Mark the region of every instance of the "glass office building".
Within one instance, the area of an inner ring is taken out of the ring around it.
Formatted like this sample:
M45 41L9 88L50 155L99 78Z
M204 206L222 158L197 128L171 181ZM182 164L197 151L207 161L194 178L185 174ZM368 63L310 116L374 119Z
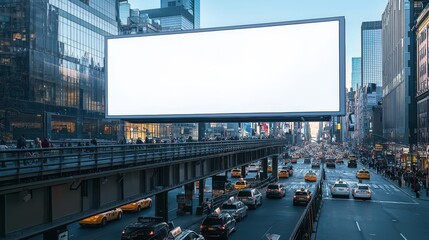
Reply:
M353 90L355 91L358 90L361 85L361 58L359 57L354 57L356 58L352 58L352 79L351 81Z
M382 34L382 21L373 21L369 22L363 22L361 26L361 62L362 78L361 87L371 83L375 83L378 87L382 87L382 42L381 38Z
M53 139L66 138L101 138L116 139L118 122L104 120L105 97L104 64L105 60L104 37L118 34L118 2L114 0L40 0L36 1L20 0L1 0L0 5L0 83L2 87L0 91L0 136L9 140L16 139L23 133L27 139L46 136Z

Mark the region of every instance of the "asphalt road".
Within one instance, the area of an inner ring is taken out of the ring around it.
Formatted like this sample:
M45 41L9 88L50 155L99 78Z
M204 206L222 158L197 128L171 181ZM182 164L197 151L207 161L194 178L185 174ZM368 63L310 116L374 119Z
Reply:
M295 227L297 222L302 214L305 207L303 206L293 206L293 202L292 202L294 190L302 187L306 187L314 190L316 183L304 181L304 175L310 168L310 164L303 164L303 159L300 159L297 164L293 164L294 168L294 172L293 176L287 179L280 179L280 182L284 184L287 190L286 197L279 199L267 199L265 196L265 189L259 189L263 194L263 205L254 210L249 210L248 217L242 221L237 223L237 230L230 236L229 240L240 240L247 239L255 240L264 239L265 234L275 234L280 235L280 239L288 239ZM199 224L195 224L190 228L199 233ZM317 173L320 179L320 169L314 169Z
M350 183L356 183L355 172L364 166L358 164L358 168L347 168L347 164L341 165L337 165L337 169L326 169L326 179L324 189L324 201L317 229L316 238L318 240L346 239L351 240L359 240L363 239L367 240L378 239L400 240L429 239L429 229L427 226L427 216L429 216L429 202L416 200L412 198L392 183L387 181L382 177L371 171L371 180L363 180L363 183L369 184L373 192L372 200L354 200L351 195L349 199L346 198L342 199L337 198L333 199L330 195L330 188L335 181L340 178Z

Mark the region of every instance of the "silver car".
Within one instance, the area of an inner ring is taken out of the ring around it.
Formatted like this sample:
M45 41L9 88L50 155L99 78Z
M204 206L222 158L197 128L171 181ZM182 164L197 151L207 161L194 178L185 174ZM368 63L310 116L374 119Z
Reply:
M344 197L349 198L350 194L350 188L348 183L341 180L340 180L336 182L335 183L331 188L331 195L333 198L336 197Z
M247 212L248 208L244 203L238 200L237 200L233 197L232 197L221 205L221 212L225 212L230 214L232 216L238 221L240 221L245 217L247 216Z
M356 184L354 187L352 192L353 198L359 198L368 199L370 200L372 196L372 192L370 188L367 184Z
M258 207L256 206L261 206L262 204L262 194L256 189L242 189L244 190L240 190L237 195L238 200L242 201L242 202L248 206L250 206L255 209Z

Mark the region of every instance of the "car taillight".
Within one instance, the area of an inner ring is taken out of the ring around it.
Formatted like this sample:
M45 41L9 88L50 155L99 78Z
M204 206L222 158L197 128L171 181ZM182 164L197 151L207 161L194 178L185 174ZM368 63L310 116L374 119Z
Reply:
M122 235L125 235L125 230L126 229L122 230Z
M253 200L254 200L254 197L248 197L248 199Z
M310 199L310 196L307 196L307 199Z
M225 226L223 225L221 226L220 227L221 230L225 230Z
M349 191L349 188L346 188L346 191Z
M204 226L202 225L200 225L200 229L204 229Z
M149 235L154 235L154 231L152 229L149 233Z
M294 195L293 197L294 199L298 197Z

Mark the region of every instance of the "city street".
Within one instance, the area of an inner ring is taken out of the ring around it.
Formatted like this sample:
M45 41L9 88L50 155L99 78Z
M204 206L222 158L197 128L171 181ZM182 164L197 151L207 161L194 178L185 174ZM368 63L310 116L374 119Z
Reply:
M311 168L309 164L303 164L303 159L300 159L297 164L293 164L294 170L293 176L287 179L280 179L280 182L284 184L287 191L285 197L281 199L267 199L265 196L265 189L259 189L263 195L263 205L255 210L249 210L248 217L241 222L237 223L237 231L231 235L229 239L233 240L254 239L264 239L263 237L267 234L277 234L281 236L281 239L288 239L295 227L305 208L305 206L293 206L293 196L294 190L303 187L309 188L312 192L316 184L315 182L304 182L304 174ZM199 224L195 224L190 228L198 232L199 232ZM320 177L320 169L314 169L318 176L318 180ZM279 168L283 167L279 164Z
M315 182L304 182L304 175L310 168L310 164L303 164L303 159L300 159L297 164L293 164L294 170L293 176L287 179L280 179L280 182L284 184L287 191L286 197L279 199L269 199L265 198L265 188L259 190L263 193L263 205L255 210L249 210L249 216L237 224L237 231L230 236L230 239L252 239L257 235L260 240L266 233L278 234L284 237L289 237L293 230L305 207L303 206L293 206L292 200L294 190L299 188L304 187L314 190ZM82 228L77 222L68 226L69 234L69 239L87 239L102 240L119 239L122 229L129 224L135 222L138 216L154 216L155 212L154 201L156 200L153 198L152 207L148 209L144 209L139 213L132 213L126 212L120 221L115 221L109 222L105 227L98 227ZM176 216L177 206L176 199L176 195L183 192L182 187L169 192L169 203L169 216L176 226L188 227L199 233L199 226L204 216L191 215L187 214L184 216ZM211 197L211 179L206 179L206 190L205 197ZM257 174L251 171L246 178L254 178ZM321 169L313 169L317 174L319 180ZM194 206L197 206L198 202L197 194L195 195ZM42 235L30 239L42 239ZM231 182L235 182L238 178L231 178ZM279 169L283 166L279 161Z
M415 239L424 239L424 236L429 236L429 230L425 225L429 211L429 202L412 198L396 185L380 176L371 170L371 179L362 181L370 186L373 195L371 200L355 200L350 193L350 198L332 198L330 194L330 188L335 181L340 178L352 185L357 182L355 175L356 171L364 167L359 164L357 168L348 168L347 163L339 165L334 169L326 169L326 179L324 188L324 201L318 225L316 239L324 240L331 239L396 239L400 240ZM332 223L335 223L334 228Z

